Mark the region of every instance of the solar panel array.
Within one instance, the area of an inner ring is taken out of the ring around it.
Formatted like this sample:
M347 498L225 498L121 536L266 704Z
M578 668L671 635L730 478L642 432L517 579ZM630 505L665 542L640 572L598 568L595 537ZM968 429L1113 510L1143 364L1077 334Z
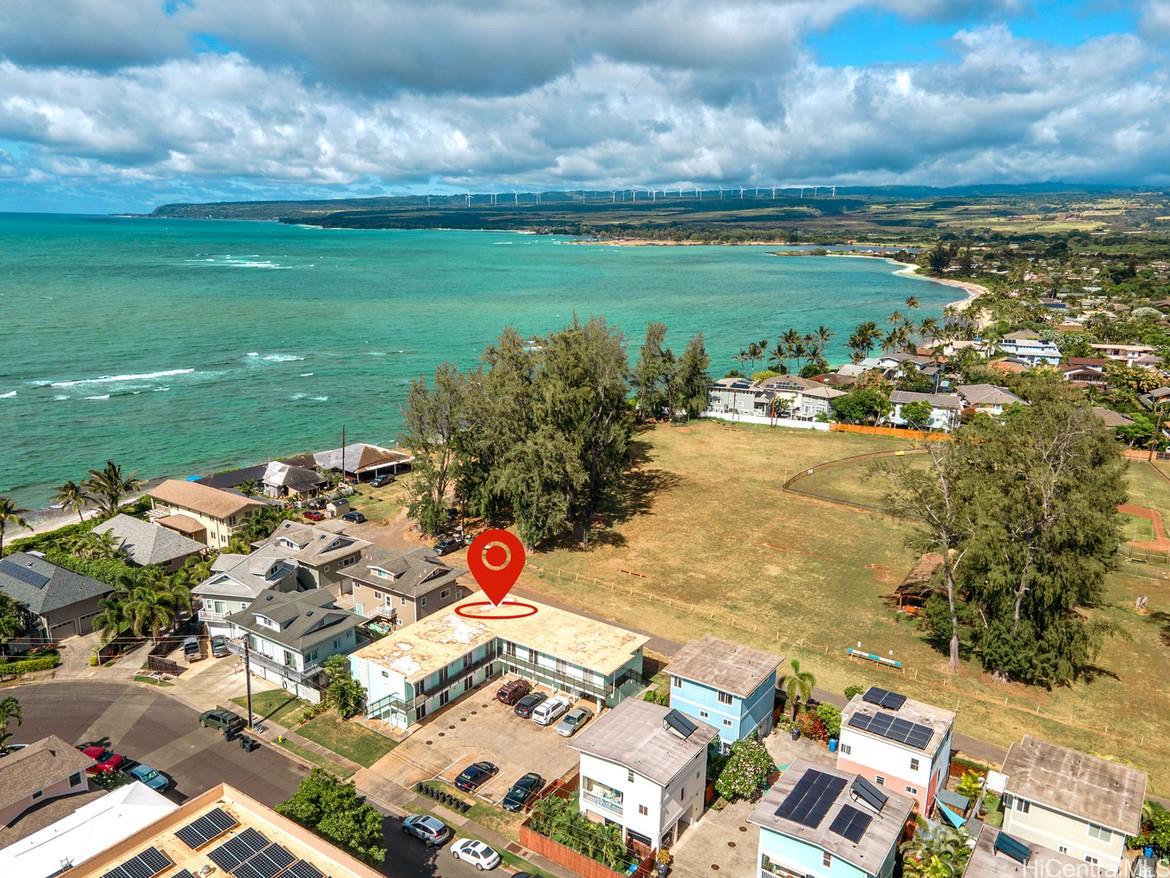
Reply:
M212 862L225 871L234 873L236 868L245 862L258 852L268 846L269 842L263 835L254 829L248 828L242 832L210 851L208 855Z
M830 826L830 830L856 844L861 841L872 820L872 816L861 811L849 805L845 805L841 809Z
M104 874L102 878L152 878L173 864L166 854L153 847L142 852L133 858Z
M817 828L833 803L846 785L846 779L810 769L801 776L794 787L775 812L777 816L811 828Z
M1030 848L1022 842L1001 831L997 835L994 844L994 849L1023 864L1027 864L1031 854Z
M863 695L863 701L873 704L883 708L895 711L899 710L904 704L907 699L904 695L878 687L870 687Z
M206 814L176 831L176 836L188 847L194 850L221 836L238 825L237 821L227 812L220 808L216 808Z
M195 876L189 869L184 869L179 872L174 874L171 878L195 878Z
M851 786L851 791L854 796L880 814L888 800L888 796L866 779L859 776L854 779Z
M275 878L295 862L297 858L281 845L274 843L255 854L248 860L232 871L236 878Z
M664 716L664 722L670 727L680 734L684 739L688 738L697 730L698 726L687 717L677 710L672 709Z
M326 878L323 872L310 863L304 860L300 860L292 865L286 873L280 878Z
M887 739L906 744L920 750L925 750L929 744L934 733L930 727L898 718L892 714L880 711L872 715L856 712L849 719L849 726L878 735Z
M0 571L9 576L37 589L41 589L49 582L50 578L36 571L7 559L0 563Z

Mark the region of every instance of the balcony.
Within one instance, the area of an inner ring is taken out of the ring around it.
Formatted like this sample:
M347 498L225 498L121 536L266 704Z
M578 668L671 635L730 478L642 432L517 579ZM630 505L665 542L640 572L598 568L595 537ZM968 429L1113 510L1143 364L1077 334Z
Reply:
M618 798L615 800L596 793L589 792L582 789L580 794L583 800L600 808L618 818L622 817L623 813L623 805L621 799L622 793L613 792Z
M501 654L498 658L500 662L513 667L521 675L532 678L536 678L538 682L551 683L557 688L584 693L605 701L613 692L612 688L592 682L592 672L585 671L586 678L577 677L514 655Z

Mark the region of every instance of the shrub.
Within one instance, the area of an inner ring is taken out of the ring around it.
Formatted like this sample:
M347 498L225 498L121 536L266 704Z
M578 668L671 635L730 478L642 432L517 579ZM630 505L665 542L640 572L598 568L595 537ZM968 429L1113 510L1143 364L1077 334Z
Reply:
M1142 811L1142 834L1129 839L1128 845L1131 849L1143 847L1149 845L1164 854L1170 850L1170 811L1158 803L1151 801L1147 801Z
M533 807L529 825L532 830L615 871L624 872L630 864L620 826L594 823L578 810L576 801L548 795Z
M982 776L978 773L969 769L962 776L956 785L956 789L959 794L972 800L977 798L982 788Z
M343 781L323 769L315 768L302 780L296 794L276 807L277 812L299 823L328 841L349 851L365 861L380 866L385 859L383 820L381 813L357 794L353 783Z
M733 744L729 758L715 783L715 790L721 796L729 800L740 798L748 798L766 783L767 776L773 768L773 761L765 746L753 737L737 741Z
M854 685L850 685L844 689L844 695L847 700L851 700L853 697L866 691L866 687Z
M824 722L816 712L809 710L801 713L797 722L799 728L803 736L816 740L827 740L827 736Z
M14 660L0 663L0 674L11 675L16 675L54 669L61 660L58 654L53 653L33 658Z
M822 722L824 726L826 738L839 738L841 726L841 710L830 704L821 703L816 706L816 713Z

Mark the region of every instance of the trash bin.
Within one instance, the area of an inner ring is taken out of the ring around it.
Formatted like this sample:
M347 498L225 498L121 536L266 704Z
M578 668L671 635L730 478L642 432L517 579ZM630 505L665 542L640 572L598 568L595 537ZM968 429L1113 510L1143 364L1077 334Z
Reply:
M828 741L828 749L831 754L837 752L838 746L838 740L835 738L830 738Z
M796 741L801 737L801 732L799 727L794 726L791 730L791 740Z

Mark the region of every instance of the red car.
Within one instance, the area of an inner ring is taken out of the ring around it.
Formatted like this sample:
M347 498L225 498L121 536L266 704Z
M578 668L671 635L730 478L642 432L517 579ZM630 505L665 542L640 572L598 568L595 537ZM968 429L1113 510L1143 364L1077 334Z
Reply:
M307 520L316 522L324 520L326 516L322 511L309 509L303 512L303 517Z
M79 750L86 756L94 759L94 764L85 770L90 774L112 773L125 761L123 756L114 752L103 746L96 745L78 746Z

